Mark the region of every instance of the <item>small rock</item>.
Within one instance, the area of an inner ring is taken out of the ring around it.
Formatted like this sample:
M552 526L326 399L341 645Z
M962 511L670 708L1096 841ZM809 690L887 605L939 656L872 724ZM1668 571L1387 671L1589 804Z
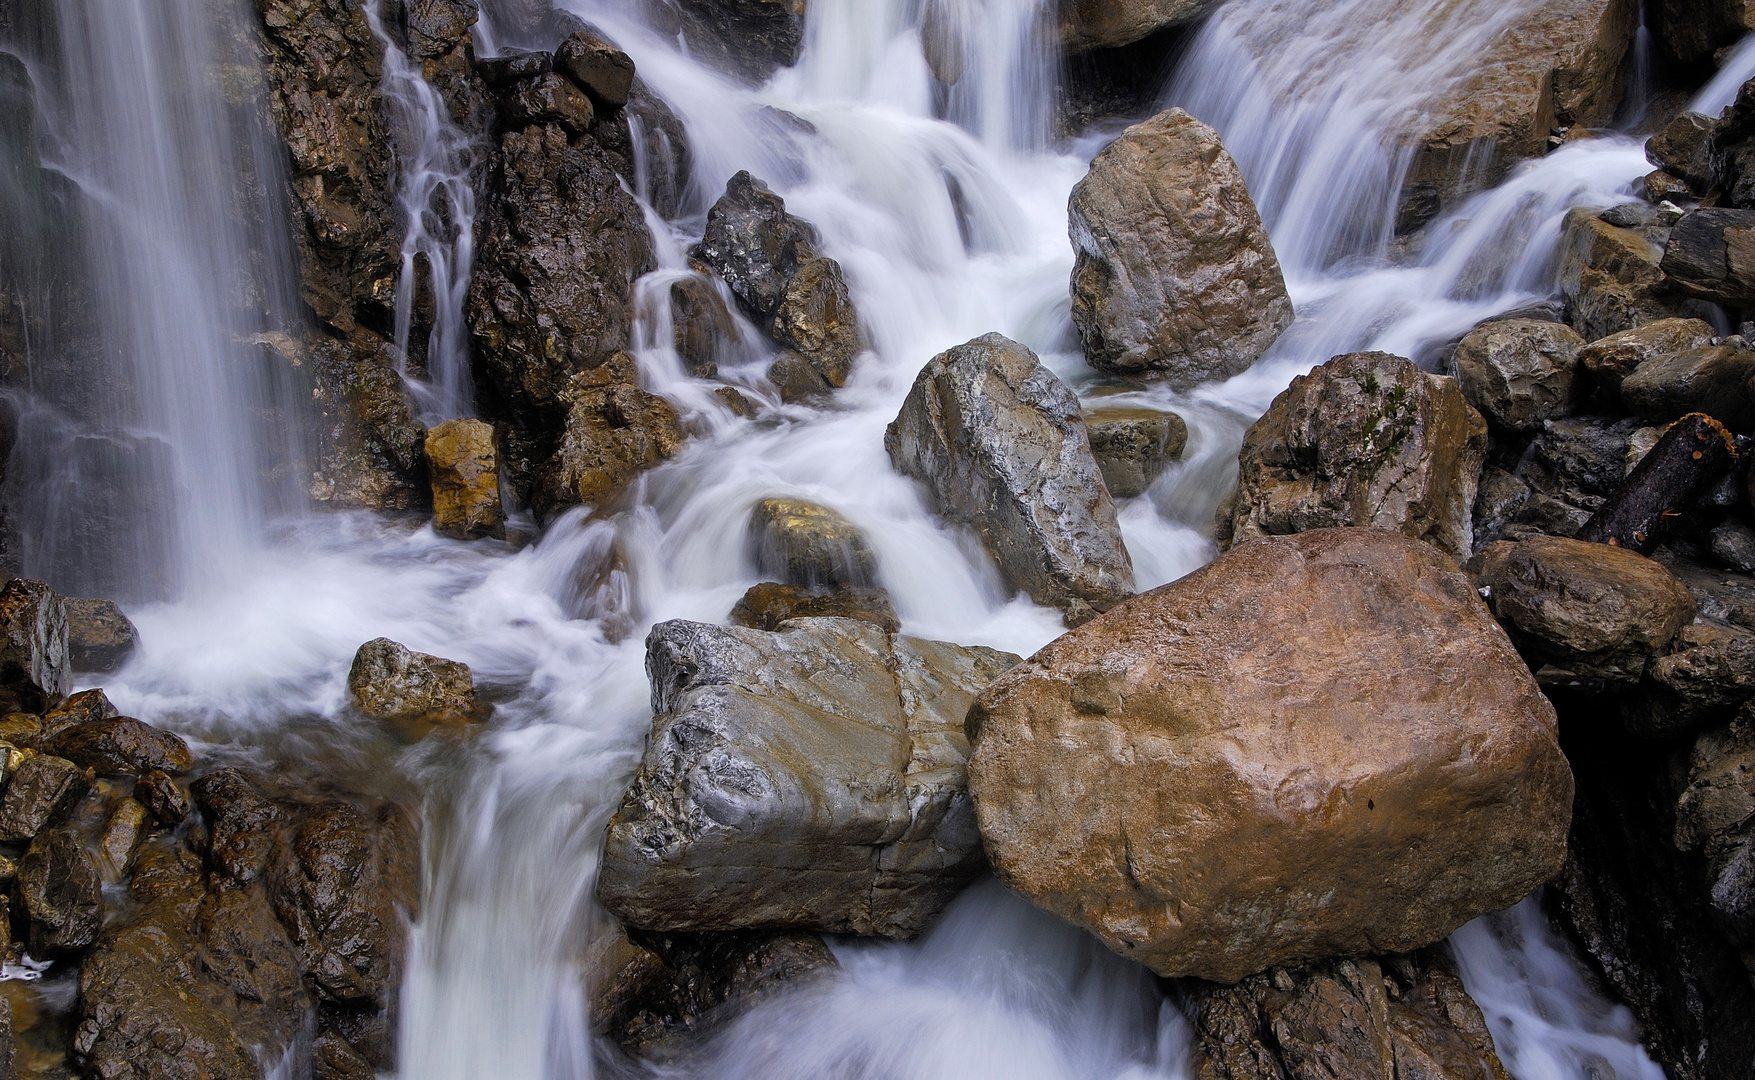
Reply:
M1654 204L1669 200L1692 198L1692 192L1686 183L1679 178L1662 170L1655 170L1645 176L1641 182L1641 188L1646 199Z
M1666 736L1725 720L1755 694L1755 632L1701 622L1681 628L1665 655L1653 657L1646 671L1646 682L1639 696L1624 702L1623 717L1628 730L1641 735Z
M1710 324L1698 319L1664 319L1611 335L1585 345L1578 352L1579 367L1599 386L1619 401L1622 382L1643 364L1651 360L1711 346L1714 332Z
M280 808L257 791L238 769L227 767L202 777L191 784L191 791L207 822L209 833L209 857L213 870L239 886L247 886L262 877L284 820Z
M580 29L567 37L553 55L554 66L568 75L598 103L610 111L628 105L635 74L635 63L628 55L589 31Z
M777 342L800 355L831 388L844 387L853 362L864 346L858 317L839 264L834 259L816 258L802 262L788 280L773 316L772 333Z
M1088 174L1074 189L1069 202L1070 233L1076 257L1072 278L1072 316L1089 363L1100 370L1161 376L1183 386L1230 376L1247 369L1293 323L1293 310L1277 258L1241 174L1214 131L1179 109L1171 109L1129 129L1097 155Z
M100 856L104 864L106 881L115 882L124 880L130 871L133 859L144 837L149 813L141 803L132 798L118 800L108 819L98 845Z
M1585 342L1567 326L1546 321L1516 320L1491 322L1463 337L1456 351L1457 378L1466 399L1492 422L1510 431L1527 431L1566 411L1572 403L1577 352Z
M1180 457L1187 442L1188 433L1185 421L1176 414L1147 408L1110 406L1096 408L1084 414L1092 449L1108 491L1116 498L1131 498L1143 494L1169 463Z
M759 408L737 389L729 386L715 388L714 393L735 415L745 419L751 419L758 414Z
M710 281L702 276L691 276L674 281L669 290L672 318L674 345L686 371L696 378L710 378L716 373L723 350L738 339L737 325L726 305Z
M874 625L849 619L794 619L775 633L678 621L660 623L646 639L655 716L639 771L609 826L596 892L603 905L629 926L668 931L795 928L907 938L919 933L982 869L981 844L964 784L967 747L961 722L976 691L1017 660L1008 654L887 634Z
M11 842L28 841L45 828L62 820L90 787L90 779L84 771L66 759L44 754L30 754L12 771L0 801L0 840Z
M30 922L28 949L37 958L51 958L76 953L95 942L102 924L101 880L77 834L65 829L51 829L38 835L19 861L17 889Z
M1647 202L1621 204L1599 213L1599 219L1609 224L1623 228L1641 228L1655 224L1657 217L1657 209Z
M1755 530L1742 521L1732 519L1726 521L1711 531L1708 539L1712 555L1729 568L1746 573L1755 572Z
M988 334L938 355L919 373L898 416L885 433L885 448L896 470L923 483L932 507L947 520L975 528L1009 586L1030 594L1038 603L1058 607L1075 621L1119 602L1134 592L1132 564L1120 534L1113 501L1103 485L1076 397L1029 349L998 334Z
M872 586L875 582L876 560L863 534L843 516L830 509L804 500L772 497L759 500L751 514L749 540L759 573L807 588L824 587Z
M118 711L99 687L71 695L43 715L41 737L46 739L74 726L115 718L120 715Z
M186 818L190 810L190 804L184 791L171 776L161 770L151 770L140 776L135 785L134 798L141 802L158 824L167 828L174 828Z
M561 395L568 412L560 447L543 471L538 493L538 508L547 514L569 505L603 506L641 473L677 455L686 439L679 415L670 401L640 388L634 358L620 352L596 368L576 374Z
M830 394L833 389L818 370L801 355L790 349L784 349L779 352L766 373L766 377L777 389L782 401L788 404L803 403L818 400Z
M348 677L348 689L355 708L373 719L391 722L416 721L439 724L459 724L477 720L477 704L471 671L464 663L415 652L388 638L377 638L362 645L354 657Z
M570 81L557 73L549 72L523 84L502 102L502 110L508 123L515 127L556 123L576 135L588 132L596 115L590 98Z
M1060 638L982 690L969 712L970 780L986 854L1000 880L1041 908L1093 931L1108 946L1166 976L1192 975L1225 983L1297 959L1417 948L1441 940L1468 920L1513 904L1556 873L1564 860L1574 788L1551 706L1456 564L1427 544L1381 529L1329 529L1244 543L1181 580L1142 595Z
M1678 114L1660 132L1647 139L1645 150L1646 158L1660 170L1684 182L1684 195L1689 187L1705 193L1713 181L1711 137L1715 123L1714 119L1695 112L1684 111Z
M434 530L442 535L464 540L503 534L504 519L499 492L498 457L493 426L480 420L464 418L446 421L426 430L425 450L429 464L434 507Z
M526 80L532 80L553 70L553 54L549 52L537 52L509 49L497 56L475 60L475 69L490 88L496 91L505 91Z
M1487 423L1466 401L1455 379L1423 373L1407 359L1384 353L1353 353L1335 358L1293 381L1246 434L1240 456L1239 488L1232 518L1233 543L1327 527L1350 526L1390 529L1429 542L1461 559L1473 549L1471 512L1487 441Z
M1721 346L1694 349L1646 361L1621 383L1621 395L1632 413L1654 424L1667 423L1691 412L1704 412L1737 433L1755 431L1755 405L1748 392L1749 380L1755 376L1755 352Z
M102 599L68 598L69 654L73 667L81 671L107 673L115 671L133 654L139 643L138 631L114 602Z
M891 634L900 631L900 621L886 592L873 588L843 587L828 589L812 589L793 584L762 583L751 587L732 610L728 618L733 624L766 631L775 631L786 621L797 618L850 618L874 624Z
M1695 617L1696 604L1688 589L1663 566L1636 553L1612 546L1549 536L1526 539L1508 548L1481 580L1491 591L1491 608L1521 649L1536 663L1547 662L1584 676L1622 683L1638 682L1650 658L1666 649L1678 631Z
M24 713L10 713L0 719L0 742L12 747L34 750L38 748L40 739L44 729L42 718L34 714Z
M47 753L57 755L104 776L137 776L152 770L179 773L188 771L194 764L193 756L183 739L129 717L114 717L64 728L46 741L44 748Z
M60 701L72 689L67 601L39 581L13 577L0 590L0 685L10 689L27 711L37 712Z

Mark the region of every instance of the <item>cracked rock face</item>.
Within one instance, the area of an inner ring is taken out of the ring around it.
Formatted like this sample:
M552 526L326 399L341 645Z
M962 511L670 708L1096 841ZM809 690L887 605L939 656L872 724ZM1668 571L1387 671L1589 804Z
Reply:
M1145 594L1059 639L984 689L970 711L970 782L986 852L999 879L1043 909L1090 930L1115 950L1167 976L1193 975L1225 984L1290 960L1414 949L1440 940L1474 917L1509 906L1555 875L1565 856L1574 782L1557 740L1554 709L1456 565L1429 545L1378 529L1333 529L1251 541L1177 582Z
M788 621L778 633L673 620L654 627L646 643L656 716L642 766L610 825L596 892L607 908L630 926L663 931L794 928L906 938L918 933L985 865L966 786L964 715L974 694L1018 659L1006 653L893 635L870 623L836 617Z

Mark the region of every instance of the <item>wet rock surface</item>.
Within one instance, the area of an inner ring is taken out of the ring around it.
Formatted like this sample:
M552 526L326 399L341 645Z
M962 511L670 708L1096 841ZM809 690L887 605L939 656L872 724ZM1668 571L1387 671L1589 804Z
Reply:
M1568 322L1587 342L1682 314L1679 302L1684 298L1674 292L1661 266L1667 234L1662 230L1616 227L1605 222L1589 207L1569 211L1564 224L1560 260L1560 285Z
M1389 529L1425 540L1460 558L1472 551L1472 511L1487 440L1487 426L1451 378L1423 373L1406 359L1383 353L1354 353L1339 357L1294 380L1247 433L1240 457L1239 491L1229 520L1232 542L1330 527L1355 526Z
M457 724L476 719L478 708L470 668L459 662L413 651L390 639L380 638L363 644L356 653L348 675L348 690L355 707L372 718L397 723Z
M1239 171L1213 130L1176 108L1129 129L1097 155L1088 174L1073 191L1069 204L1070 232L1076 257L1072 280L1072 313L1088 362L1101 370L1155 375L1182 386L1233 375L1249 367L1294 320L1277 258Z
M424 440L433 489L434 530L460 540L503 534L504 517L499 490L498 454L493 426L480 420L460 419L445 422L428 429Z
M646 639L655 719L640 770L609 827L596 893L607 909L630 926L663 931L796 928L905 938L915 936L982 868L981 844L965 784L964 712L977 691L1017 660L1008 654L889 634L869 623L846 619L794 619L774 633L677 621L659 624Z
M805 0L661 0L674 14L691 49L721 68L756 84L763 81L779 68L795 64L803 44Z
M102 599L68 597L69 661L76 670L103 673L114 672L136 651L140 636L135 626L113 601Z
M900 631L900 622L888 594L880 589L848 586L824 588L770 582L753 585L740 599L729 615L730 621L737 625L767 631L777 630L783 622L796 618L847 618L871 623L892 634Z
M1026 347L994 333L937 355L918 375L898 417L885 434L885 446L894 467L925 485L930 505L947 520L974 528L1009 584L1077 621L1112 606L1134 592L1132 563L1120 536L1113 502L1102 482L1077 399Z
M195 758L181 737L131 718L118 716L95 720L65 728L46 740L43 748L46 753L64 758L80 768L89 768L101 775L136 777L148 772L183 773L192 767Z
M0 693L14 711L40 712L60 702L72 688L67 601L39 581L14 577L0 587Z
M619 352L597 367L574 375L558 398L566 408L564 428L552 458L537 472L533 505L546 516L576 503L602 508L642 472L669 459L680 450L686 438L676 409L665 399L640 388L633 357Z
M869 586L875 583L877 561L864 535L841 514L826 507L800 499L766 498L757 503L750 516L750 545L760 573L806 588L825 588Z
M1621 394L1630 411L1653 424L1667 423L1691 412L1704 412L1738 433L1755 430L1755 402L1751 401L1747 385L1755 373L1755 353L1734 347L1719 346L1695 349L1653 359L1643 364L1622 382Z
M986 851L1000 879L1039 906L1096 933L1110 947L1166 975L1194 975L1226 983L1295 959L1407 950L1433 943L1480 914L1509 906L1552 876L1564 858L1574 782L1556 739L1552 707L1455 564L1428 545L1382 530L1336 529L1251 541L1174 584L1143 595L1061 638L983 690L970 712L970 781Z
M1182 418L1173 413L1143 408L1105 406L1088 411L1085 416L1091 446L1106 486L1114 498L1130 498L1143 494L1171 461L1179 459L1188 441L1188 428Z
M1182 984L1184 999L1193 1015L1196 1036L1195 1071L1200 1080L1285 1080L1322 1075L1372 1080L1506 1080L1482 1011L1471 999L1440 947L1410 955L1336 960L1253 975L1232 987L1187 981Z
M1115 47L1130 44L1165 28L1191 23L1204 17L1218 7L1218 0L1068 0L1060 5L1060 39L1063 47L1072 50Z
M1711 346L1714 335L1711 325L1698 319L1663 319L1638 327L1618 332L1589 343L1579 350L1578 359L1582 373L1592 381L1595 387L1611 395L1610 405L1618 401L1622 382L1646 362L1669 357L1692 350Z

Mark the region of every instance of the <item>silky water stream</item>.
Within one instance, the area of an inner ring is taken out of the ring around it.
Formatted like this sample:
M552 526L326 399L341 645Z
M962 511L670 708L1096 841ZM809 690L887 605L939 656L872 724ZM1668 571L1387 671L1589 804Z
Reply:
M590 897L601 831L636 763L650 718L641 644L646 627L669 617L719 622L757 576L742 542L754 501L789 494L832 505L865 531L908 633L1029 654L1059 633L1058 615L1007 593L976 542L940 524L884 457L882 436L920 366L940 350L994 329L1027 343L1084 395L1175 408L1192 429L1186 457L1120 512L1142 589L1173 580L1214 556L1208 524L1232 481L1243 431L1293 376L1339 352L1369 347L1418 356L1488 316L1550 295L1559 222L1569 207L1620 203L1647 166L1633 139L1604 138L1566 146L1432 223L1418 255L1393 242L1400 165L1390 134L1425 106L1407 87L1435 92L1463 76L1520 3L1234 0L1200 32L1164 97L1218 127L1248 176L1285 266L1300 320L1249 373L1186 393L1113 385L1082 365L1068 316L1066 199L1103 137L1056 148L1049 135L1056 65L1040 0L945 0L933 5L963 77L935 95L917 4L906 0L812 0L803 58L756 91L732 85L614 0L566 0L568 6L615 37L689 129L698 206L674 224L650 214L662 267L637 289L637 355L647 387L672 399L697 435L678 458L641 478L630 509L603 520L573 510L521 552L492 541L461 543L361 514L287 515L228 547L245 572L187 574L181 599L132 608L144 647L106 689L121 708L249 761L324 760L423 793L427 825L425 896L400 1009L400 1075L407 1080L573 1080L600 1071L585 1021L583 958L602 921ZM835 942L841 973L759 1006L678 1076L1114 1078L1188 1076L1189 1025L1148 974L989 882L973 887L916 943ZM762 382L762 348L720 374L770 406L760 422L736 418L670 349L664 287L682 273L706 203L740 167L768 181L843 265L873 346L829 409L781 406ZM1518 1080L1657 1079L1624 1011L1599 999L1533 901L1466 927L1453 939L1463 972ZM468 663L497 704L491 728L473 741L395 745L345 707L345 670L359 643L380 635ZM448 199L453 216L414 233L404 257L424 256L451 289L467 278L467 160L415 69L388 46L386 69L402 119L405 196ZM432 417L466 412L465 380L440 375L456 339L434 326ZM486 2L478 43L515 39L505 5ZM237 483L190 473L185 492ZM153 426L175 443L183 424ZM777 124L774 108L809 122Z

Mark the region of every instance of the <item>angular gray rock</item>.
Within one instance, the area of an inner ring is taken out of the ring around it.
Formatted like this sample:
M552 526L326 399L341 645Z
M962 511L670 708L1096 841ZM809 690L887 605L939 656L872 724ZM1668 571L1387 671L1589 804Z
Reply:
M917 934L985 866L966 785L967 746L962 719L976 692L1018 660L1008 654L889 634L869 623L847 619L795 619L775 633L673 620L654 627L646 642L655 718L642 764L608 830L596 894L608 909L630 926L666 931L800 928L904 938Z
M975 528L1008 583L1043 604L1060 608L1074 622L1118 603L1134 592L1133 567L1119 531L1113 500L1102 483L1076 396L1027 348L998 334L988 334L934 357L918 375L898 417L886 431L885 447L896 469L924 484L931 506L947 520Z
M1510 431L1531 431L1543 421L1563 413L1572 404L1577 354L1584 343L1577 333L1563 324L1539 320L1513 319L1487 323L1463 337L1456 350L1457 379L1466 400L1493 422Z
M1406 359L1383 353L1353 353L1335 358L1294 381L1247 432L1240 455L1239 487L1230 523L1233 542L1335 526L1386 528L1425 540L1461 559L1472 551L1472 511L1487 443L1487 425L1450 378L1424 373Z
M72 688L70 659L68 602L39 581L13 577L0 590L0 683L20 696L21 711L40 711L59 702Z
M1213 130L1177 108L1128 129L1096 157L1087 176L1074 189L1069 204L1070 233L1076 256L1072 279L1072 316L1082 340L1087 361L1104 371L1153 374L1182 386L1232 376L1248 368L1292 323L1294 314L1277 258L1238 168Z
M1688 294L1715 303L1736 307L1755 304L1755 210L1708 208L1686 214L1670 232L1660 265L1676 287Z

